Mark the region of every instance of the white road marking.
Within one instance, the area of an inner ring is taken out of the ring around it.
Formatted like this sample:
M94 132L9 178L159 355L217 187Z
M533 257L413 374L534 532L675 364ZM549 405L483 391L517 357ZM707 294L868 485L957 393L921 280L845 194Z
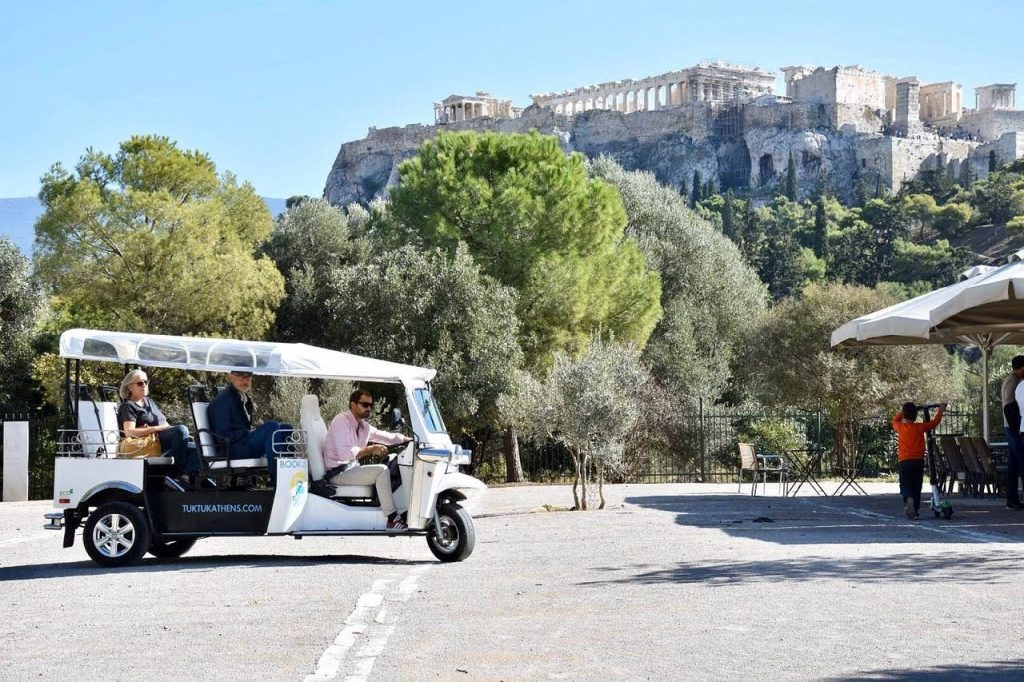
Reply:
M975 531L955 526L931 525L929 523L920 521L916 522L904 521L897 518L894 525L901 527L913 528L941 534L957 535L981 543L1006 543L1007 537L980 531ZM870 510L858 508L845 509L820 503L809 502L816 506L868 519L893 521L892 515L884 514Z
M375 580L370 590L359 597L355 609L344 621L346 626L321 656L313 673L305 678L305 682L316 680L334 679L343 674L346 682L362 682L367 679L377 659L384 650L397 625L397 617L388 604L406 602L416 590L419 577L430 568L431 563L411 568L408 574L396 587L392 579ZM350 650L355 652L349 657Z

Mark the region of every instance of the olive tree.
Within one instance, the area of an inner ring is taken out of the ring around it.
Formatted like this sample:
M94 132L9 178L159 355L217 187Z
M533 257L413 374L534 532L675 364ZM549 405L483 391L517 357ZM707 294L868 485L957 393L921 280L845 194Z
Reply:
M497 418L495 403L522 362L516 314L516 292L484 274L463 246L450 254L439 249L423 250L413 245L387 249L372 237L357 236L352 229L352 217L318 201L307 201L287 211L266 248L287 277L288 299L282 307L281 337L363 355L439 369L435 389L453 435L488 426Z
M29 369L33 351L32 342L39 316L43 308L44 298L40 287L31 275L29 261L12 241L5 237L0 237L0 404L13 399L24 400L29 398L31 379Z
M750 325L765 308L768 295L756 272L747 265L735 244L689 208L685 198L657 181L652 174L645 172L627 172L606 156L591 163L592 173L619 189L628 218L626 234L635 240L650 266L661 276L661 303L664 313L642 353L656 379L672 393L695 405L698 397L710 401L719 398L730 378L730 363Z
M738 364L737 373L763 404L824 411L836 433L836 456L839 463L853 463L856 457L856 427L858 419L881 412L895 411L901 403L908 400L941 402L954 399L962 393L962 383L955 373L953 360L942 346L902 346L835 349L830 347L831 332L849 320L898 302L895 297L878 289L840 284L810 285L799 299L786 299L765 314L751 330L748 345L752 350L751 361Z
M502 401L508 411L519 416L519 427L536 438L551 438L564 444L572 455L575 471L573 494L576 510L588 510L587 492L592 468L598 478L599 509L604 507L603 485L605 469L623 457L627 437L640 418L642 392L650 377L640 360L640 351L635 345L618 343L595 337L586 351L577 357L561 352L556 355L553 363L542 383L525 377L517 395L503 396Z

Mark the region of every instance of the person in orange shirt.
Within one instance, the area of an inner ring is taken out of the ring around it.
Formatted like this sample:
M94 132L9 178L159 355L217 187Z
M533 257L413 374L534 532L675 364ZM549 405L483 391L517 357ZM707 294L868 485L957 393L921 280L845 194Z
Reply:
M907 518L913 519L919 517L919 512L925 460L925 433L936 428L942 419L946 403L940 404L934 418L924 422L917 422L918 408L914 402L906 402L895 416L891 424L898 436L899 483Z

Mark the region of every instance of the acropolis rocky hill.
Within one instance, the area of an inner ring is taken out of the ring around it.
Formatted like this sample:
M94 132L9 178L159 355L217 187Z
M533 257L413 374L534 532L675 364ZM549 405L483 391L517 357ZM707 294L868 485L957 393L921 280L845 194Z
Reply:
M961 178L967 165L973 177L986 177L992 150L1002 163L1024 156L1024 112L1015 108L1015 83L976 87L974 108L964 108L961 84L948 82L921 85L917 78L897 78L857 67L784 67L785 96L774 94L775 73L720 63L708 63L652 77L609 82L561 92L531 95L533 103L523 110L481 91L474 96L453 95L434 105L435 124L371 129L365 139L342 144L323 193L332 204L367 203L397 182L397 164L414 154L419 145L443 130L468 130L519 133L534 130L559 136L566 151L578 151L589 157L609 155L626 168L652 171L662 183L681 189L699 172L704 181L714 178L722 190L729 188L744 196L769 198L777 193L791 153L797 162L800 191L806 195L825 177L842 199L852 200L857 182L879 183L892 190L926 170L940 170Z

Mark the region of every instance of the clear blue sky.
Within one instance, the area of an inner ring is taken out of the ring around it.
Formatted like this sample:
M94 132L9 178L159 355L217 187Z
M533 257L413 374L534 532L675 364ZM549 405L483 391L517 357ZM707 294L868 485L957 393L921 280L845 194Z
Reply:
M1021 82L1020 106L1024 107L1024 63L1016 33L1024 23L1024 3L1007 1L853 2L658 2L632 1L538 2L527 0L482 3L436 2L175 2L171 3L65 2L0 2L0 198L37 194L39 177L56 160L71 166L89 146L109 152L133 133L156 133L209 153L220 168L250 182L262 196L319 195L340 143L364 137L369 127L433 121L432 103L452 94L486 90L525 107L531 94L610 80L651 75L714 59L773 69L792 64L857 64L897 76L916 75L924 82L955 80L965 85L965 104L973 105L973 87L994 82Z

